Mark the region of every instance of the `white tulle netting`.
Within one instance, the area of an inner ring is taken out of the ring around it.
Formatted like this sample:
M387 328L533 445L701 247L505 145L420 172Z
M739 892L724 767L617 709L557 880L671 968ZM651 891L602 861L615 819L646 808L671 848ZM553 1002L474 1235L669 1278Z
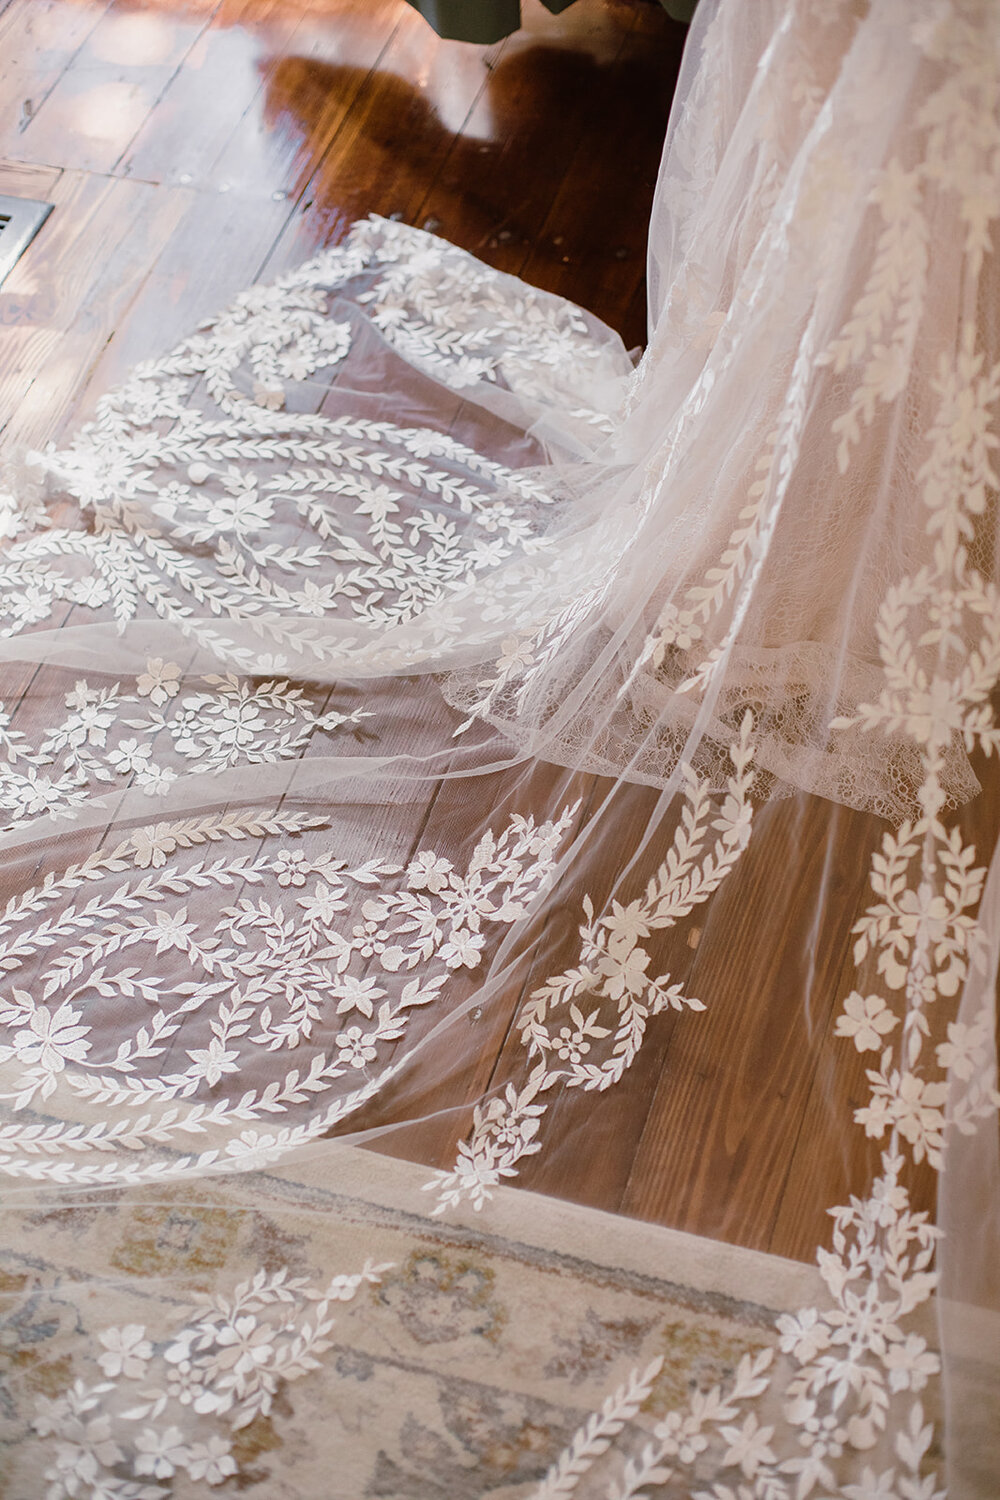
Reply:
M236 1494L342 1500L690 1496L722 1500L927 1500L995 1493L1000 1355L995 997L1000 938L995 700L1000 669L996 451L1000 446L1000 23L990 0L702 2L683 67L650 230L650 341L639 365L595 318L407 225L377 218L137 369L64 448L9 459L2 491L0 1158L5 1197L0 1428L13 1500ZM719 1226L719 1240L742 1241L727 1205L774 1196L774 1244L816 1244L815 1269L636 1222ZM672 1061L714 1024L688 1105L662 1114ZM756 1084L768 1097L758 1146L731 1141L730 1095ZM671 1122L653 1170L626 1163Z

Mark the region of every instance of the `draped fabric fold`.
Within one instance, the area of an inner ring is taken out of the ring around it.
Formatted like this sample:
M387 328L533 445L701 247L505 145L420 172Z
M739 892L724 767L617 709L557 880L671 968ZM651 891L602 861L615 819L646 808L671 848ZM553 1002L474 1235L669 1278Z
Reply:
M1000 443L1000 27L992 0L702 0L692 29L658 181L649 245L650 338L639 365L600 321L416 228L377 218L138 368L63 449L19 455L2 479L0 1169L3 1175L0 1402L6 1496L132 1500L228 1493L306 1500L696 1496L719 1500L908 1500L993 1495L1000 1473L996 980L1000 955L997 454Z

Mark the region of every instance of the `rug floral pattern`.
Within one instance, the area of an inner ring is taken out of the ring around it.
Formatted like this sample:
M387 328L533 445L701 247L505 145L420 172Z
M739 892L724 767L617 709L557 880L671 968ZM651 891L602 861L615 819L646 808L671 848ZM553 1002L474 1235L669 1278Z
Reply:
M150 1500L218 1493L273 1500L311 1496L329 1500L528 1500L588 1414L629 1370L665 1356L668 1373L647 1404L651 1420L698 1390L728 1381L741 1358L772 1344L775 1309L685 1283L667 1257L658 1277L604 1238L605 1216L561 1206L580 1220L576 1259L523 1239L382 1205L375 1195L270 1179L206 1185L193 1206L177 1188L83 1195L76 1205L9 1213L0 1265L0 1467L8 1500ZM414 1169L372 1158L376 1182ZM664 1232L633 1226L649 1265L650 1242Z

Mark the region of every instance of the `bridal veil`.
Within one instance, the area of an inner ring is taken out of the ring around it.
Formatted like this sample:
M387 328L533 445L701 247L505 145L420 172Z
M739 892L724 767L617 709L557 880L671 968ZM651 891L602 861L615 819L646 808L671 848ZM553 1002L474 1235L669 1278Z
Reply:
M1000 446L1000 16L990 0L702 0L689 37L649 237L650 339L638 363L597 319L405 224L373 217L297 271L251 291L119 387L64 449L22 455L3 478L0 796L4 812L0 1071L6 1496L138 1500L220 1493L311 1500L702 1496L715 1500L925 1500L993 1495L1000 1481L1000 1257L995 1015L1000 942L997 450Z

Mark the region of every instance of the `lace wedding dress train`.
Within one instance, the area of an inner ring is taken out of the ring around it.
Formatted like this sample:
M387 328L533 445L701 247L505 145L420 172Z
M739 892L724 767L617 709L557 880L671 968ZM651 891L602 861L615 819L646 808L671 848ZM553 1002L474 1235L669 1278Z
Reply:
M995 991L1000 944L994 709L1000 664L997 533L1000 25L992 0L701 0L682 71L649 233L650 343L639 365L595 318L405 224L376 219L135 371L65 449L24 455L5 479L2 577L0 1163L4 1176L0 1491L16 1500L237 1494L316 1500L699 1496L720 1500L911 1500L996 1490L1000 1329ZM710 1222L738 1241L728 1204L759 1197L818 1238L815 1268L639 1222L654 1198L670 1223ZM617 1171L616 1215L556 1202ZM657 1150L652 1198L622 1163L645 1132ZM698 1084L671 1107L673 1047ZM778 1055L758 1140L753 1092ZM792 1154L816 1120L825 1155Z

